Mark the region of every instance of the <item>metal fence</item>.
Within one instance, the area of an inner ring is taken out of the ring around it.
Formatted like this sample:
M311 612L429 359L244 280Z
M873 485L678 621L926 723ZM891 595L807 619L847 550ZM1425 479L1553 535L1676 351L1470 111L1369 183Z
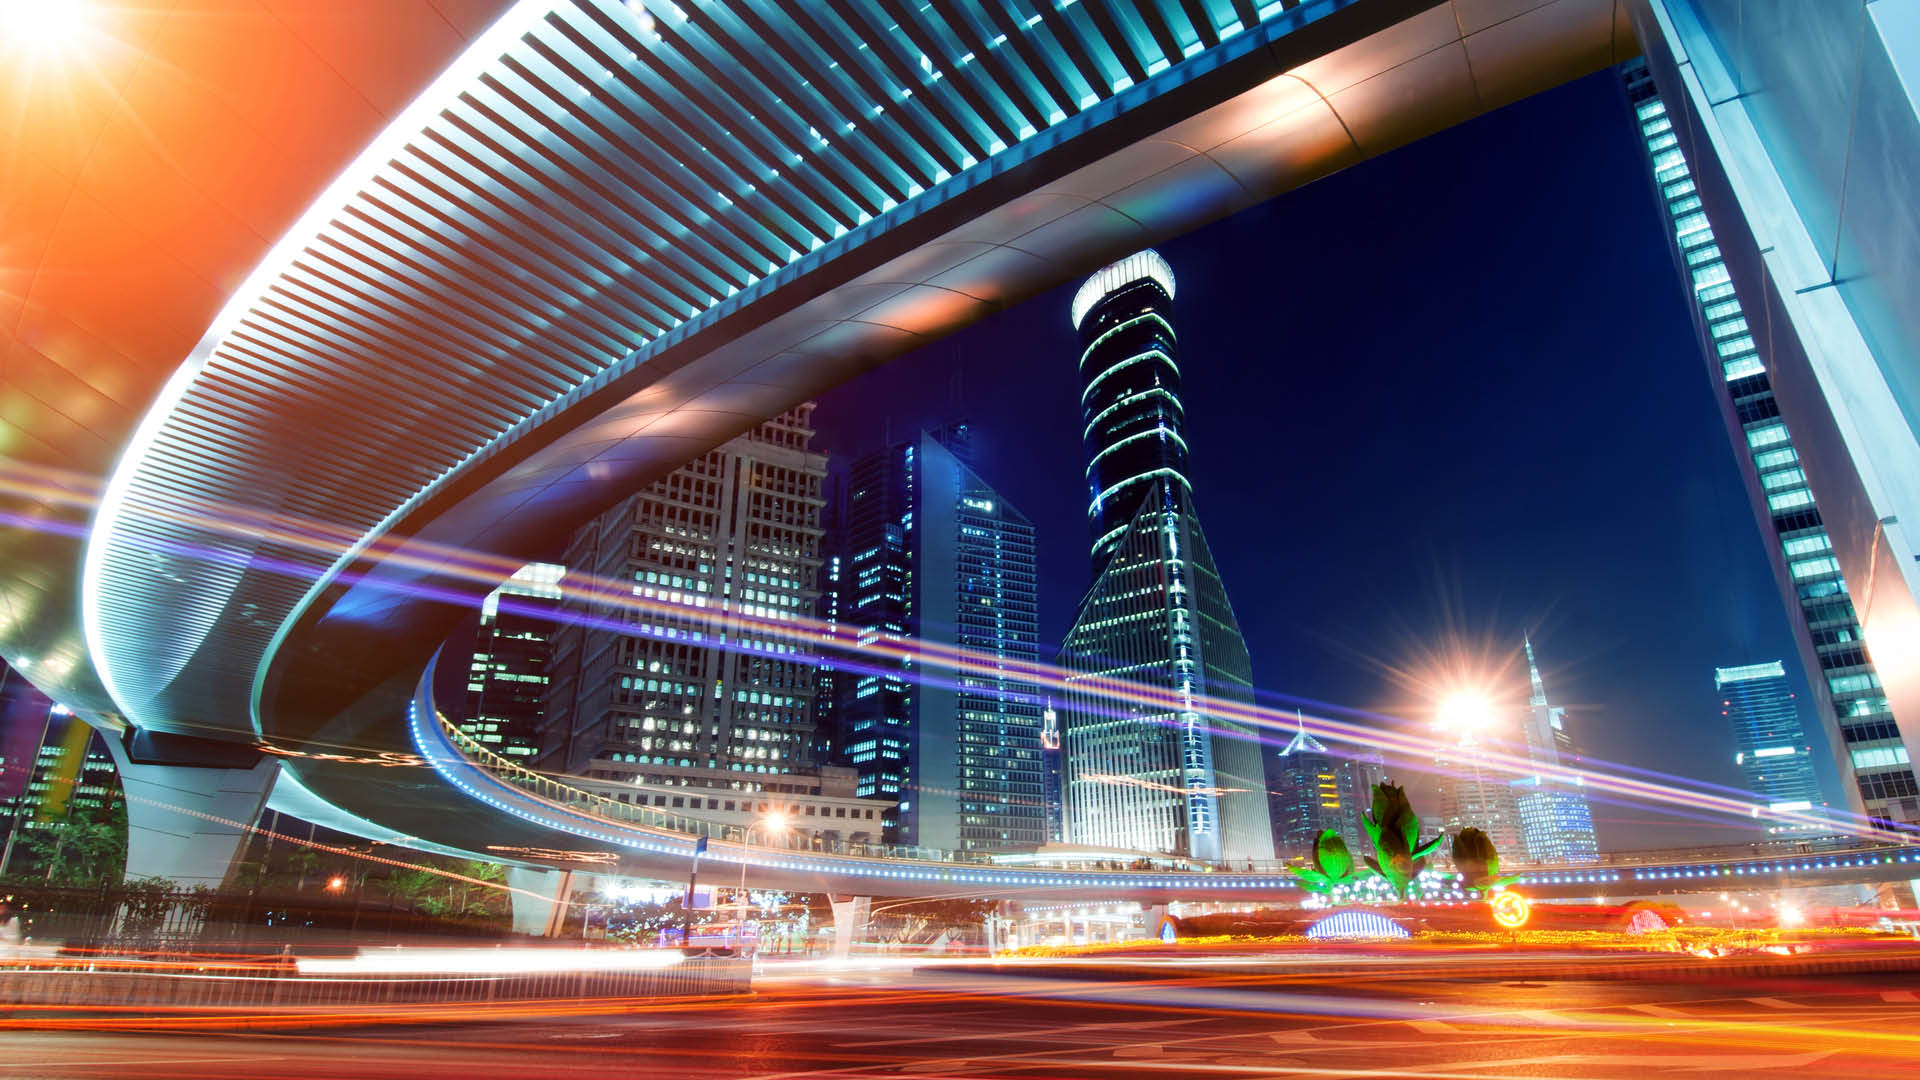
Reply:
M752 960L727 957L690 957L668 967L628 970L571 970L485 973L301 974L290 957L270 957L252 961L185 955L169 960L68 957L0 957L0 1012L11 1006L111 1007L117 1010L363 1007L386 1005L577 1001L737 994L751 989Z

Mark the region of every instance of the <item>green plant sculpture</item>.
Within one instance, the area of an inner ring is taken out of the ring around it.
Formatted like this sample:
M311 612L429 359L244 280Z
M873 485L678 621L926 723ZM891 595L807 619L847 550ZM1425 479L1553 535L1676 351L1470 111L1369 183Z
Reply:
M1467 827L1460 830L1453 839L1451 854L1456 870L1461 874L1465 886L1470 889L1492 891L1519 880L1519 875L1501 877L1499 873L1499 856L1490 838L1479 828Z
M1307 890L1323 895L1329 894L1339 887L1356 883L1367 876L1367 870L1356 868L1354 860L1343 838L1334 829L1326 829L1319 834L1312 853L1314 867L1310 869L1289 868Z
M1406 898L1410 886L1425 868L1429 858L1442 844L1445 836L1438 836L1424 843L1419 839L1421 824L1402 787L1388 783L1374 785L1372 809L1361 816L1376 853L1365 858L1366 863L1390 885L1401 898Z

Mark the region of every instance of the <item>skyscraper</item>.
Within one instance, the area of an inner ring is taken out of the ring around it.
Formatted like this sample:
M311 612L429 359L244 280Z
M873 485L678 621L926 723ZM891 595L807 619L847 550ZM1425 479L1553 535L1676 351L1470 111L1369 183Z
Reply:
M1786 602L1805 672L1844 784L1851 786L1869 819L1920 825L1920 786L1877 671L1867 653L1860 619L1791 435L1776 403L1770 373L1729 275L1672 122L1642 59L1621 68L1651 166L1657 195L1671 223L1672 239L1714 386L1769 550L1769 559Z
M1345 835L1345 818L1359 809L1345 804L1339 758L1301 726L1285 748L1277 753L1269 797L1276 852L1280 858L1292 860L1309 858L1320 832L1331 827Z
M485 598L468 675L467 717L458 726L493 751L515 759L533 759L539 752L544 725L551 637L554 631L564 565L536 563L524 567Z
M841 758L860 772L859 794L899 799L887 835L899 843L948 851L1028 851L1046 842L1045 780L1041 741L1044 702L1035 687L1007 668L1038 661L1038 590L1034 528L1030 521L972 470L970 434L964 424L954 424L863 456L850 468L846 514L846 552L839 617L861 646L959 647L999 665L994 673L931 673L914 661L861 657L856 646L840 679L837 723L845 733Z
M1748 789L1759 797L1767 809L1777 811L1805 811L1824 804L1796 698L1788 686L1782 661L1774 661L1731 668L1715 668L1715 685L1721 696L1722 714L1731 720L1736 750L1736 762L1741 766ZM1809 831L1813 826L1769 825L1771 832Z
M69 819L110 822L115 805L123 799L116 768L100 733L63 707L55 704L0 662L0 873L17 872L33 864L32 837Z
M1523 638L1531 689L1523 735L1529 759L1544 771L1513 781L1514 798L1527 860L1537 864L1581 865L1598 861L1598 850L1590 806L1583 786L1579 782L1562 779L1555 773L1561 765L1571 765L1576 755L1571 735L1566 723L1566 709L1550 705L1529 635Z
M1166 261L1149 249L1098 270L1075 295L1070 313L1083 347L1080 363L1094 581L1064 642L1060 663L1073 673L1062 711L1065 840L1070 843L1182 855L1205 860L1271 859L1274 850L1262 757L1254 730L1208 709L1208 701L1251 701L1251 662L1195 511L1189 478L1173 324L1174 277ZM1098 688L1115 679L1136 685L1159 699L1151 704L1115 699Z
M805 634L773 629L812 616L820 567L820 490L827 459L811 449L810 402L714 449L625 500L574 534L565 557L569 580L637 598L643 607L614 606L569 591L565 621L554 633L542 765L610 777L639 774L645 765L752 775L791 772L810 755L815 653ZM750 788L743 776L732 786Z
M1526 857L1519 807L1514 787L1506 770L1489 763L1481 740L1484 736L1493 743L1511 742L1511 730L1474 731L1464 730L1451 732L1451 744L1435 757L1441 830L1452 834L1470 826L1485 832L1505 861L1518 863Z

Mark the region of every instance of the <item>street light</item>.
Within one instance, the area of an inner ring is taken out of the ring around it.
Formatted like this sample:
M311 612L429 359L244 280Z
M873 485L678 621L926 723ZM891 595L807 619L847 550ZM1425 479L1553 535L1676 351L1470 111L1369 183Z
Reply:
M1494 726L1497 714L1496 707L1487 694L1470 691L1459 691L1447 695L1439 704L1436 714L1435 726L1441 731L1454 735L1462 742L1469 741L1476 735Z
M746 849L750 844L754 831L759 828L774 835L784 832L789 821L783 812L774 811L759 820L748 825L742 835L743 848L740 866L740 913L735 927L736 944L740 943L744 935L744 927L748 905L746 886L746 873L749 859Z

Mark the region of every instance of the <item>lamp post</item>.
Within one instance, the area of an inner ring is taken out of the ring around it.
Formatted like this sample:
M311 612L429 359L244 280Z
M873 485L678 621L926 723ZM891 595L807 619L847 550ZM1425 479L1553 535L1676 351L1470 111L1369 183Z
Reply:
M774 811L758 821L748 824L742 836L743 849L740 866L740 915L735 927L736 947L742 942L748 903L746 888L746 874L748 863L747 847L755 830L762 829L775 835L784 831L787 825L787 816L782 812Z

